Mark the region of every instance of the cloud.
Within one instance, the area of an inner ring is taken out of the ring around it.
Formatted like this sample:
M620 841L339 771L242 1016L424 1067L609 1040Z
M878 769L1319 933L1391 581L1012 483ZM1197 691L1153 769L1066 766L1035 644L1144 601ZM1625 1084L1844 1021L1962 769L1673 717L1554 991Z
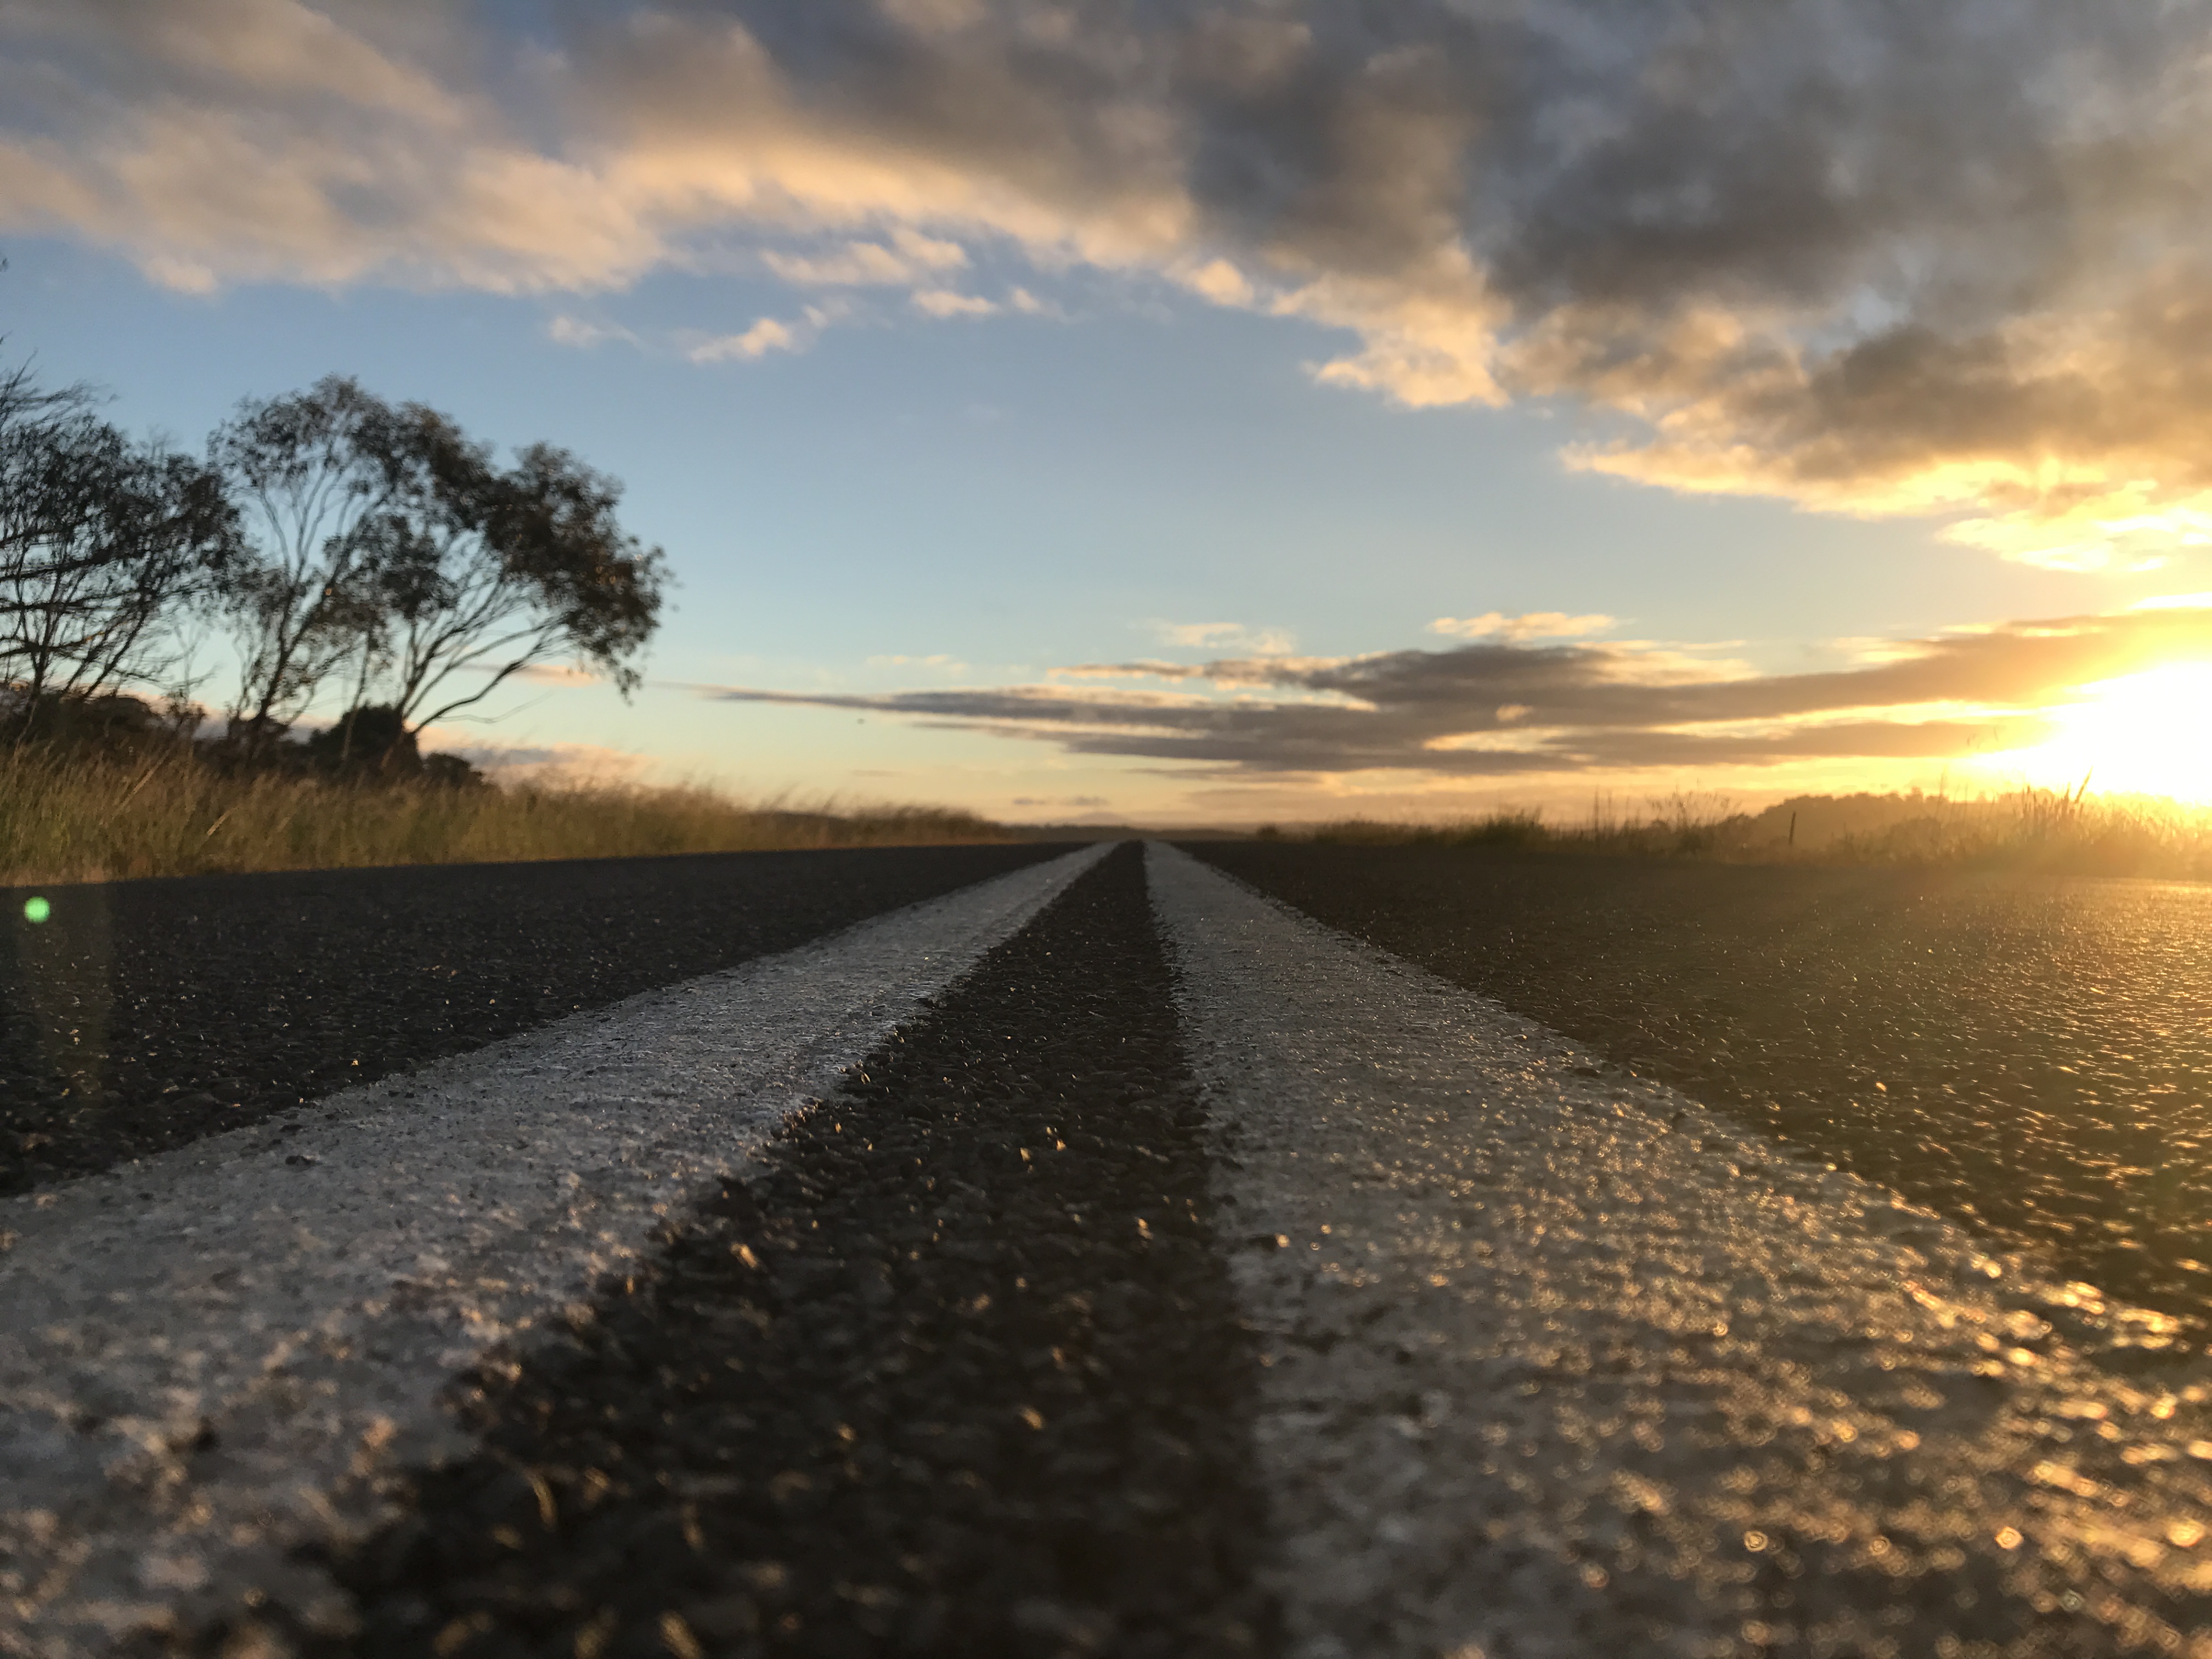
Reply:
M1200 265L1175 273L1182 284L1191 290L1220 305L1246 307L1253 303L1256 294L1251 283L1237 268L1226 258L1216 258Z
M707 363L737 359L757 360L774 351L799 351L807 343L799 331L781 320L763 317L742 332L709 338L691 347L687 354L694 362Z
M757 361L773 352L799 353L809 349L824 330L853 316L853 307L843 301L832 299L805 308L799 319L789 320L763 317L739 333L696 339L685 348L685 356L693 362L705 364L733 360Z
M1823 672L1763 675L1638 641L1543 643L1495 640L1433 650L1402 650L1344 659L1237 658L1195 665L1141 661L1059 670L1060 679L1157 678L1179 688L1171 691L1062 684L835 696L734 687L700 689L709 698L861 709L1052 744L1075 754L1145 757L1241 779L1384 771L1504 777L1691 766L1762 766L1801 760L1948 759L2029 747L2052 731L2048 712L2086 686L2160 663L2212 660L2212 607L2159 608L2010 623L1905 641L1881 659Z
M547 326L547 335L554 343L580 349L589 349L610 341L635 344L638 337L632 331L621 326L595 322L568 313L556 315Z
M914 666L951 673L961 673L968 671L969 665L946 653L934 653L924 656L898 654L870 656L866 660L868 665L873 667Z
M672 249L647 202L616 188L592 162L527 142L489 84L455 80L454 70L504 58L507 89L527 96L532 73L513 48L469 38L438 8L349 4L321 9L289 0L30 0L0 17L0 227L66 230L133 257L153 280L194 290L240 279L339 283L367 278L517 293L620 285L663 261Z
M1114 679L1142 678L1186 679L1199 680L1207 678L1207 670L1204 665L1179 664L1158 659L1146 659L1127 663L1112 664L1082 664L1053 667L1047 671L1048 678L1110 678Z
M966 251L957 242L933 239L910 228L895 228L885 242L853 240L830 254L810 257L772 250L763 255L768 267L784 280L800 285L908 285L941 278L945 273L964 268L969 262Z
M918 310L939 319L960 316L983 316L995 313L1000 307L989 299L941 289L915 292L909 302Z
M193 291L243 280L462 286L510 293L611 289L738 245L800 286L896 283L931 295L982 245L1051 274L1081 265L1157 278L1210 301L1349 331L1317 378L1414 405L1562 398L1595 412L1601 435L1572 451L1573 465L1674 489L1776 495L1826 511L1942 515L1967 544L2057 568L2140 568L2212 537L2212 17L2202 6L1990 0L1909 7L1808 0L1668 0L1595 9L1578 0L1164 3L1079 7L983 0L665 0L654 6L528 9L342 0L19 0L0 11L0 230L63 232L124 253L155 281Z
M1556 611L1534 612L1511 617L1495 611L1465 618L1437 617L1428 625L1428 631L1440 635L1468 638L1498 637L1513 641L1530 638L1573 638L1607 631L1615 626L1615 618L1603 614L1569 615Z
M1295 638L1284 630L1255 629L1234 622L1178 623L1162 621L1151 624L1154 633L1163 644L1184 647L1233 649L1255 656L1282 656L1293 650Z

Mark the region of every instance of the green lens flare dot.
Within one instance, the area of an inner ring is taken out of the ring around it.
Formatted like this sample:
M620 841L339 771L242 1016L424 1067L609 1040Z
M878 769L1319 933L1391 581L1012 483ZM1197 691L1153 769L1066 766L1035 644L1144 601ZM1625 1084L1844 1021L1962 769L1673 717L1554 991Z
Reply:
M23 908L23 913L27 920L34 924L42 924L49 919L52 910L51 903L45 896L33 896L26 902Z

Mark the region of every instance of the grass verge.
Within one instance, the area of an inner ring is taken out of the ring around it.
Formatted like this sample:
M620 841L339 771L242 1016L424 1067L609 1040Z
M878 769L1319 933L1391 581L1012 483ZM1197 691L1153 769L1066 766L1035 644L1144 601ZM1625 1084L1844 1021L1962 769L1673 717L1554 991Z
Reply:
M583 783L453 787L410 781L378 783L228 770L187 750L125 759L27 745L0 750L0 884L238 872L792 848L994 842L1015 838L1007 829L965 811L915 805L811 810L746 804L711 789Z

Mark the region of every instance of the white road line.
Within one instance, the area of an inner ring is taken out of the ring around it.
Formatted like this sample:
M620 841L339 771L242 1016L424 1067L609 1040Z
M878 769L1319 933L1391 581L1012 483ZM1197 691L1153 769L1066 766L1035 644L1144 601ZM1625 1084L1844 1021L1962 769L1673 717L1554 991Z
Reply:
M1984 1255L1962 1231L1869 1184L1791 1159L1659 1086L1577 1071L1596 1062L1559 1036L1271 902L1170 848L1153 847L1150 868L1194 1060L1235 1160L1222 1176L1237 1285L1266 1351L1258 1444L1275 1518L1293 1658L1589 1659L1589 1655L2212 1655L2212 1435L2205 1363L2161 1352L2171 1322L2036 1279L2027 1262Z
M440 1395L453 1373L562 1310L647 1246L655 1222L690 1194L743 1164L786 1118L1096 861L1103 848L1080 852L866 922L787 953L641 996L386 1083L341 1093L275 1121L0 1206L0 1652L53 1657L102 1652L132 1631L161 1628L261 1586L334 1631L349 1617L343 1596L284 1553L303 1540L374 1525L389 1472L408 1462L465 1448Z

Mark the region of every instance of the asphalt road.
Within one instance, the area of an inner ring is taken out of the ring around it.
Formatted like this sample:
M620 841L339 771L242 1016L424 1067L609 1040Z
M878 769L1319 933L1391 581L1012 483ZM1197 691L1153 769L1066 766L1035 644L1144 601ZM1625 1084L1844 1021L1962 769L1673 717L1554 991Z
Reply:
M1911 1196L2008 1243L2039 1249L2066 1273L2186 1319L2200 1336L2212 1334L2212 887L2134 880L2006 878L1966 872L1795 869L1500 854L1466 850L1206 842L1189 850L1315 917L1585 1042L1604 1057Z
M23 903L35 890L0 890L0 1193L22 1190L249 1123L315 1096L484 1043L644 991L783 950L875 915L1066 850L1024 845L776 853L301 872L69 885L36 890L52 906L43 925L27 921Z
M1780 1150L1662 1084L1627 1077L1572 1040L1260 898L1179 854L1152 866L1194 1073L1231 1152L1219 1184L1249 1234L1232 1260L1240 1305L1260 1341L1263 1374L1254 1429L1276 1544L1270 1567L1297 1659L1386 1655L1587 1656L2078 1656L2134 1651L2212 1653L2212 1569L2199 1554L2212 1514L2212 1368L2171 1343L2171 1321L2063 1284L1881 1188Z
M316 1556L378 1531L411 1482L476 1445L462 1417L472 1377L597 1331L646 1271L667 1228L824 1097L1092 862L1089 850L1029 866L805 945L326 1097L283 1115L0 1202L0 1653L58 1656L143 1650L191 1653L340 1638L364 1623L355 1602Z
M362 1599L365 1627L331 1654L435 1653L440 1632L482 1627L481 1652L571 1654L599 1632L608 1654L665 1655L691 1638L727 1652L975 1655L1104 1651L1160 1659L1272 1652L1269 1601L1255 1584L1261 1516L1248 1427L1254 1364L1214 1238L1203 1112L1184 1060L1134 848L1079 884L764 1153L750 1181L723 1184L568 1346L488 1383L471 1410L483 1449L413 1488L402 1517L339 1557L337 1573ZM543 1471L550 1513L517 1469Z
M280 1115L0 1200L0 1654L518 1656L1268 1654L1288 1659L1575 1659L1605 1651L1721 1659L2212 1654L2212 1365L2170 1316L2075 1283L2047 1243L2008 1251L1980 1214L1940 1213L1774 1139L1707 1074L1691 1092L1410 960L1362 944L1167 847L1067 854L301 1104ZM1890 939L1873 890L1814 908L1834 940ZM1771 900L1765 954L1794 962L1802 912ZM1629 937L1656 940L1695 896L1647 901ZM1461 862L1418 899L1435 914L1480 889ZM2155 939L2179 926L2142 910L2094 937ZM1902 945L1861 978L1910 979Z

